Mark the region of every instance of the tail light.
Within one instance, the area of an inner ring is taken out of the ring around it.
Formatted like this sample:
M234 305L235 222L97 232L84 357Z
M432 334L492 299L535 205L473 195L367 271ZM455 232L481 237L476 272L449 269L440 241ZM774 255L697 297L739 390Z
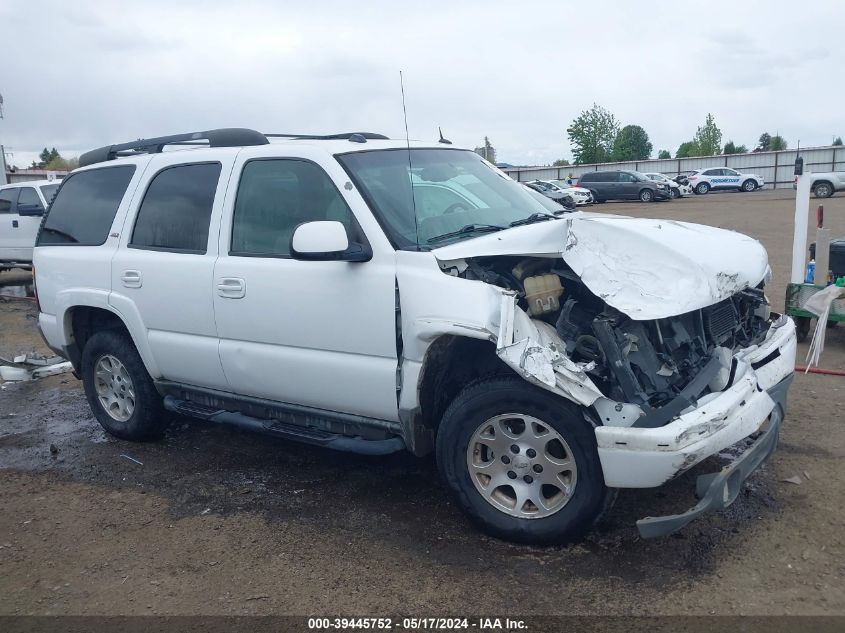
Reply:
M688 180L693 181L697 179L697 176L693 175L689 175L691 176L688 176Z

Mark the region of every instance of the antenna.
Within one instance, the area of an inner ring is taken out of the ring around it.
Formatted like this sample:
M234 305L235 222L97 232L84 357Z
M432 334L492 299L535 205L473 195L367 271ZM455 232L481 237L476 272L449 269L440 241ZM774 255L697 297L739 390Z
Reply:
M3 98L1 93L0 96L0 119L2 119L4 118L3 111L3 102L4 104Z
M410 193L414 218L415 234L415 240L417 244L417 248L419 251L419 236L417 216L415 202L412 166L412 162L406 110L403 73L400 69L400 88L401 92L404 122L406 137L406 144L408 159L409 170L408 174L410 189Z
M438 127L439 137L439 143L451 145L452 143L451 141L445 138L444 138L441 127Z

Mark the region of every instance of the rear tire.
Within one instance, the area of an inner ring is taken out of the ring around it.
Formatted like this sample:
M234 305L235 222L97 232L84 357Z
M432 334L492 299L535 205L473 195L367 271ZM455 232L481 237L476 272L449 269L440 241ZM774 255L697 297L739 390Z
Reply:
M135 347L128 335L118 330L106 330L95 333L85 344L81 360L81 371L86 398L95 417L107 432L121 439L137 441L155 439L161 436L169 423L169 417L163 406L162 400Z
M814 185L813 192L814 196L818 198L827 198L833 196L834 190L831 184L826 182L819 182Z
M701 182L696 186L694 190L696 194L701 195L705 195L710 191L710 187L709 183Z
M437 434L436 449L438 468L460 506L472 521L489 534L506 540L535 544L567 542L580 538L593 525L612 500L612 491L605 486L593 429L578 406L515 377L500 376L481 380L466 387L457 395L445 413Z

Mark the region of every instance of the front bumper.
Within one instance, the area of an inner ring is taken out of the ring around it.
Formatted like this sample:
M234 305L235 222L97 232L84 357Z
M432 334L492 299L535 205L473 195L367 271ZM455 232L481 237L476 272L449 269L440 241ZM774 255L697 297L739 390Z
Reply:
M793 373L797 343L795 325L789 317L781 316L772 326L765 340L758 346L737 352L732 359L736 365L733 383L723 391L701 397L696 408L684 412L669 424L655 428L600 426L595 429L598 452L607 486L621 488L645 488L658 486L710 456L758 431L777 404L768 391Z
M656 200L666 200L671 198L669 189L656 189L654 196Z
M693 508L681 514L658 517L647 517L636 522L641 538L653 538L668 535L680 529L705 512L726 508L737 498L743 483L754 471L764 463L777 447L780 427L785 415L787 390L795 375L791 374L767 392L776 404L769 417L767 429L760 434L741 456L718 472L699 476L696 481L696 495L700 500Z
M698 406L683 413L670 423L657 428L598 426L595 432L606 485L619 488L641 488L658 486L698 463L749 436L763 432L746 452L719 473L701 476L698 481L699 504L686 513L664 517L643 519L637 523L643 537L666 535L678 529L703 512L726 507L735 499L743 481L775 450L778 430L785 415L787 391L793 377L797 342L795 324L787 316L779 316L759 346L738 351L733 358L735 369L733 382L721 392L709 394L699 399Z

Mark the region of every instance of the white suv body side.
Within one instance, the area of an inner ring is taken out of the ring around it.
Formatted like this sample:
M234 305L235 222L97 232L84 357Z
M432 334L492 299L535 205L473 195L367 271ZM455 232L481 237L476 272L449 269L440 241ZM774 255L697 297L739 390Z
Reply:
M763 187L765 182L762 176L755 174L745 174L729 168L712 167L694 172L687 177L696 194L704 194L711 190L738 190L750 192Z
M578 213L426 250L395 249L364 196L335 156L345 152L403 148L396 141L372 141L359 150L346 141L288 142L269 145L180 151L133 157L83 168L74 173L116 164L136 166L102 246L40 246L35 253L40 328L49 346L78 363L72 312L83 305L108 311L122 321L153 381L304 408L314 413L332 412L397 433L409 449L421 455L434 447L434 428L421 426L428 398L452 386L437 385L431 369L449 370L437 364L444 342L473 339L523 379L566 401L594 412L594 435L606 487L653 487L758 430L782 405L780 391L791 377L795 352L795 327L786 316L774 322L761 344L720 356L722 371L734 365L732 386L710 394L658 428L639 428L634 424L644 413L638 406L608 398L589 374L594 364L572 361L556 328L520 307L518 292L464 275L479 259L516 256L538 262L564 261L594 294L634 320L659 319L704 308L760 283L768 272L766 253L755 240L707 226L688 229L655 221ZM230 254L235 199L245 165L270 158L312 162L328 175L365 236L373 256L363 263ZM159 252L130 245L136 216L151 180L163 170L178 165L208 163L220 164L205 253ZM413 149L444 149L414 142Z

